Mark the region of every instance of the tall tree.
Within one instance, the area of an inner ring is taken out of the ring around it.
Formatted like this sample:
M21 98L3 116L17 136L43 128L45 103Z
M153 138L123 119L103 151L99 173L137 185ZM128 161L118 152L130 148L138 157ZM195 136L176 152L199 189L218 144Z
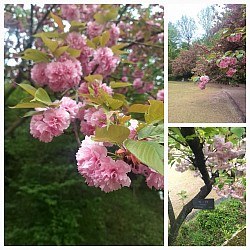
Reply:
M215 14L214 10L214 6L207 6L207 7L201 10L198 14L198 21L200 25L201 25L205 32L205 38L208 38L211 34L211 29L214 23L214 18Z
M186 41L188 43L188 47L191 43L191 41L194 36L196 28L197 28L195 20L191 17L189 17L185 15L183 15L180 20L177 21L178 29L181 35L182 39Z

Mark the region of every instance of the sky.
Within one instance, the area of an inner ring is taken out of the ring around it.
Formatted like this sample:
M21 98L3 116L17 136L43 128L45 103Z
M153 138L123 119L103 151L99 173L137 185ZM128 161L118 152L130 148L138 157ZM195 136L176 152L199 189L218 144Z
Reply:
M199 37L203 35L201 34L204 34L203 28L199 25L197 16L200 11L205 8L209 6L212 6L206 2L207 3L202 2L204 3L190 3L186 4L184 3L172 4L168 4L166 12L168 22L171 22L176 23L178 19L179 20L180 20L182 15L185 15L194 18L197 26L196 37Z

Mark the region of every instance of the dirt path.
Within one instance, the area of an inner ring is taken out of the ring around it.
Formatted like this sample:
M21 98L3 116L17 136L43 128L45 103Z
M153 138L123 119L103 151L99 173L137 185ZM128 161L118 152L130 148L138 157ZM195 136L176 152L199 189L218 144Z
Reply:
M182 191L182 190L187 192L188 197L183 201L186 203L192 199L199 191L200 189L204 184L204 183L200 177L193 177L194 171L189 170L182 173L175 171L174 166L172 168L168 167L168 189L170 198L172 202L176 217L177 217L183 206L181 199L180 201L180 196L176 194ZM219 198L215 191L213 189L211 192L206 198L214 198L215 200ZM196 210L195 208L194 211Z
M205 90L200 90L194 82L170 82L168 84L168 122L173 123L240 123L245 122L246 102L246 91L244 86L236 87L214 84L210 83Z

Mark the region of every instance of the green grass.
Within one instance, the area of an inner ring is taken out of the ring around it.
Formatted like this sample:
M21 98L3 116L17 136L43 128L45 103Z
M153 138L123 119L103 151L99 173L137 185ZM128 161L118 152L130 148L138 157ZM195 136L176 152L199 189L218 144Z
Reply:
M200 211L194 219L182 225L175 245L182 246L218 246L222 245L225 241L230 239L232 235L240 229L244 228L246 221L245 206L238 200L233 199L229 199L222 202L216 206L215 210L208 210Z

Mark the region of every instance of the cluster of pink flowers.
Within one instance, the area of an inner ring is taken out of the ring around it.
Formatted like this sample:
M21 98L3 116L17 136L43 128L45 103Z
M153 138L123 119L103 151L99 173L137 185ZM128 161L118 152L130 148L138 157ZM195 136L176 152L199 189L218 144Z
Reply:
M111 157L107 156L107 149L99 143L92 141L90 137L86 136L82 142L81 146L76 154L76 158L79 172L86 180L86 182L89 186L93 186L101 188L105 192L109 192L120 189L120 188L125 186L130 187L131 181L127 174L127 173L131 171L131 168L128 164L121 160L114 161Z
M235 69L230 67L226 73L228 77L232 77L236 72L238 70Z
M158 90L157 95L157 100L164 101L164 89L160 89L162 90Z
M222 188L220 188L217 186L213 187L213 188L216 192L218 196L227 198L230 197L244 201L244 193L246 188L245 187L240 181L237 181L232 184L224 184Z
M105 48L99 48L94 52L94 56L93 61L95 64L97 68L95 72L96 74L100 74L104 76L104 77L114 72L120 61L120 60L119 56L115 55L111 49L107 47L103 47Z
M92 39L93 38L101 35L103 31L104 27L104 26L99 24L94 21L91 21L87 23L87 34L90 39Z
M57 92L62 91L68 88L72 88L76 86L80 83L82 72L82 70L80 62L74 58L67 56L61 56L57 61L49 63L39 63L34 65L31 71L31 77L34 82L39 85L43 86L47 84L52 91Z
M240 150L234 149L233 143L229 142L225 142L225 138L223 136L217 135L216 135L213 140L213 144L212 146L208 146L208 144L205 148L205 152L204 152L207 156L207 163L217 168L218 169L229 169L234 166L233 165L233 164L228 161L231 160L245 153L245 151L244 150Z
M78 21L80 17L80 14L79 9L76 5L72 4L61 4L61 9L63 17L69 21L73 21L74 20Z
M237 61L238 60L234 57L224 57L226 58L222 58L218 64L217 63L218 67L222 68L226 68L231 65L236 65Z
M242 33L237 33L237 34L229 36L228 38L227 36L227 41L232 42L239 42L240 41L242 37Z
M181 161L176 163L175 166L175 170L182 173L183 172L187 171L188 170L190 166L190 162L184 159L181 159Z
M93 107L85 110L83 116L81 120L80 127L80 131L84 134L89 136L94 134L95 128L96 127L101 127L106 126L106 123L107 119L103 108L101 108L97 109Z
M61 108L56 108L52 109L49 109L45 110L42 114L34 115L31 120L30 127L30 133L34 136L32 137L37 138L41 141L46 143L52 141L53 137L55 137L60 136L63 132L63 131L69 127L70 123L70 115L65 109Z
M204 75L200 77L200 80L198 85L200 89L203 89L201 90L205 89L207 82L208 84L209 78L209 77L205 75Z
M148 187L152 189L152 187L153 187L158 190L163 190L164 188L164 177L160 174L155 171L147 166L143 164L139 164L137 165L133 165L132 168L132 172L135 174L141 174L145 176L146 178L146 182Z

